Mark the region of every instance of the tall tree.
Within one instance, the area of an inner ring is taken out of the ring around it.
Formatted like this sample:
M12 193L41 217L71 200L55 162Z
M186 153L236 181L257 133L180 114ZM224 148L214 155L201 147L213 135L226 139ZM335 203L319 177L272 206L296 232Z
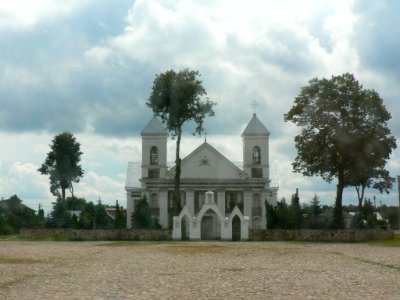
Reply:
M382 100L374 90L367 90L349 73L338 76L334 76L330 79L313 79L309 81L309 85L302 88L300 94L295 98L294 105L284 117L285 121L290 121L301 127L301 131L295 138L295 143L298 153L293 164L294 171L301 173L306 176L321 176L325 181L330 182L337 177L337 185L335 207L334 224L337 229L344 226L342 212L342 199L343 191L346 186L355 186L361 182L366 182L359 177L366 166L368 170L383 169L385 164L391 153L396 147L396 142L389 129L387 123L391 116L383 104ZM374 172L367 172L368 179L377 177Z
M289 227L295 229L299 229L302 227L303 219L302 212L300 204L300 200L298 192L298 189L296 189L296 193L292 195L292 197L290 205L288 208L288 219Z
M73 198L73 182L78 183L84 172L82 168L79 164L82 153L80 150L80 145L76 140L72 133L68 132L64 132L55 136L50 146L51 150L47 155L45 161L38 170L41 174L50 176L50 190L53 195L61 198L63 202L65 202L66 190L69 189Z
M194 134L201 134L203 131L203 123L206 116L213 116L214 112L212 107L216 104L205 97L207 93L198 77L200 76L199 71L192 71L185 69L177 73L172 69L156 76L154 80L151 94L148 100L147 104L153 111L155 115L160 116L167 129L170 133L173 139L176 138L175 176L174 180L173 214L178 215L180 208L180 180L181 170L180 147L183 125L187 122L194 122L196 126Z

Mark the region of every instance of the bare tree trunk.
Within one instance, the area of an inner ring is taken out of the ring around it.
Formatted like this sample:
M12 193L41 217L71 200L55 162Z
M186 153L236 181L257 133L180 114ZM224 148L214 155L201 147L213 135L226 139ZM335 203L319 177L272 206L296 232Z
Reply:
M364 194L365 190L365 185L355 186L357 192L358 200L359 204L358 202L359 211L361 211L363 203Z
M342 199L344 187L344 176L342 171L340 169L338 176L337 192L334 210L334 224L333 224L336 229L340 229L344 228L344 223L342 209Z
M64 205L65 203L65 197L66 199L65 194L66 196L65 188L63 187L61 187L62 193L62 201Z
M175 165L176 163L175 172L174 185L173 206L173 215L176 216L178 215L181 209L180 198L180 183L181 169L180 148L181 137L182 131L180 127L178 130L176 146L176 156Z

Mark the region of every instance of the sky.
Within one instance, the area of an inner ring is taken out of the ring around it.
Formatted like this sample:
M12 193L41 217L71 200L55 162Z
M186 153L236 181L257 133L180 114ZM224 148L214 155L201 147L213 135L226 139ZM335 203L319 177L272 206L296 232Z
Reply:
M301 88L314 78L326 78L351 72L366 89L374 89L379 93L392 117L389 125L395 138L400 138L400 113L397 103L400 92L400 20L397 15L400 5L399 1L307 0L256 1L124 0L15 0L0 2L0 197L8 198L16 193L29 207L36 209L40 202L48 213L54 198L49 191L49 179L36 171L44 161L53 137L64 131L71 131L81 144L84 177L75 186L75 194L90 201L101 199L103 203L114 204L116 200L126 206L124 185L128 161L140 162L141 156L140 132L153 115L146 105L155 75L171 69L178 71L186 68L199 71L209 98L217 103L214 117L206 119L207 141L233 162L242 162L242 141L240 135L253 114L252 102L257 101L256 114L270 132L270 160L275 170L275 179L279 187L278 198L290 198L298 187L302 202L309 202L316 192L323 204L334 204L336 181L328 184L318 177L309 178L292 172L292 163L296 155L293 138L300 131L295 125L283 122L283 116L291 107ZM192 136L190 126L185 129L181 152L183 158L204 141L204 137ZM386 166L393 176L400 174L400 150L395 150ZM377 204L398 204L397 184L391 194L376 194ZM344 204L357 204L357 197L354 188L345 188ZM173 140L168 142L168 160L173 161L175 148ZM370 189L366 195L372 199L376 192Z

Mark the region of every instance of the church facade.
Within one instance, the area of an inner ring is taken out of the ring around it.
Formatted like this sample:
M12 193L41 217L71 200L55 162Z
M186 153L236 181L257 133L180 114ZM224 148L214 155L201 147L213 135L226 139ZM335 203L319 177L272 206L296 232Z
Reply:
M254 113L241 136L243 144L243 165L239 167L227 158L206 141L192 151L189 155L182 159L181 166L181 203L183 210L195 220L201 211L201 220L198 220L202 237L219 238L221 234L220 227L222 220L232 218L232 212L236 211L241 217L246 219L248 229L259 229L266 228L266 217L264 201L267 200L271 205L276 205L278 187L271 187L269 157L269 139L270 133ZM168 228L169 215L172 211L175 168L167 168L167 133L158 117L153 117L141 132L142 142L142 154L140 186L133 179L135 164L129 162L125 187L127 195L127 227L131 228L131 216L134 210L135 202L145 195L150 205L152 216L158 219L163 227ZM207 203L206 192L213 192L213 209L206 212L201 210Z

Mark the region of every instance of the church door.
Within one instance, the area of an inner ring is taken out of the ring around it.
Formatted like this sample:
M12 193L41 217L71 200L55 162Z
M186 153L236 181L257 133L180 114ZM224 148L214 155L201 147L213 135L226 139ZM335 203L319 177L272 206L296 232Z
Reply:
M188 240L189 238L189 225L187 221L187 216L184 216L181 221L181 240Z
M201 239L204 240L208 240L213 239L213 228L212 224L213 219L212 216L203 216L201 223Z
M240 241L241 239L241 222L240 218L236 215L232 220L232 240L235 241Z

